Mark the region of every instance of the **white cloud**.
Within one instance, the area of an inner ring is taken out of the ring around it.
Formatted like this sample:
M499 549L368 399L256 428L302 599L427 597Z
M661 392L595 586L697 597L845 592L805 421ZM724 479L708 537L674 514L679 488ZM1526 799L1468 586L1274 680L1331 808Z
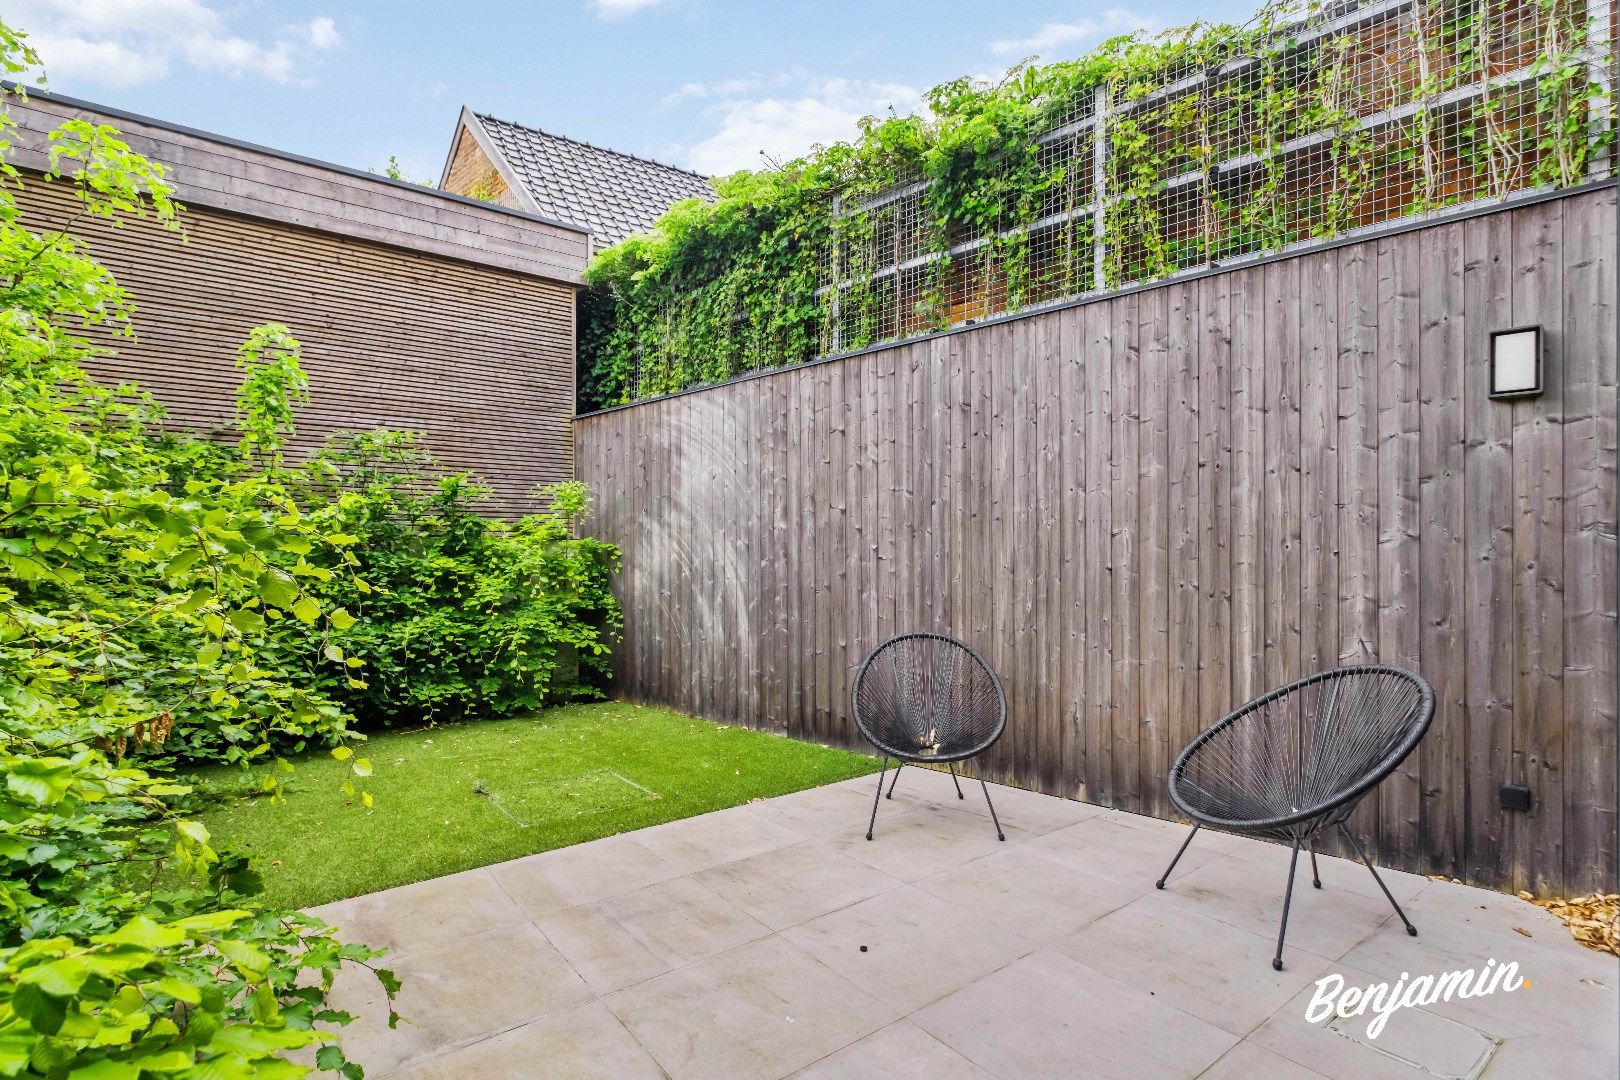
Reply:
M665 0L590 0L590 5L602 19L609 20L627 17L649 8L660 5Z
M798 92L755 98L737 95L725 96L705 111L714 127L712 134L685 148L681 155L689 168L709 174L723 174L746 168L757 168L805 155L814 146L855 139L862 117L915 112L921 105L921 92L905 84L832 79L806 84Z
M13 0L7 11L7 21L28 32L49 76L122 86L165 78L175 62L233 76L250 76L290 83L306 74L313 53L339 48L343 42L333 18L322 16L258 40L233 32L223 14L203 0Z
M1108 37L1157 26L1156 20L1144 18L1122 8L1108 8L1096 17L1088 17L1065 22L1055 21L1045 23L1027 37L993 41L988 48L997 55L1039 56L1050 60L1063 53L1077 55L1084 50L1077 46L1088 46Z
M311 20L305 29L309 43L313 48L322 51L329 51L342 47L343 39L331 17L321 16Z

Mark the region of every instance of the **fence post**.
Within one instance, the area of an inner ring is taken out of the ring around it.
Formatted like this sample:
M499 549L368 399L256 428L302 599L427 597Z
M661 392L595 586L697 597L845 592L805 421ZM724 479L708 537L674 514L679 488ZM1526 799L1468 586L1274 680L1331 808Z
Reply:
M1093 92L1093 136L1092 159L1093 181L1093 290L1100 290L1106 287L1106 251L1105 228L1107 150L1107 117L1110 92L1106 84L1095 88Z
M1610 174L1615 150L1611 140L1604 138L1614 121L1613 100L1616 56L1612 17L1612 0L1589 0L1587 7L1588 22L1587 27L1588 78L1591 89L1588 94L1589 110L1588 129L1592 150L1588 164L1588 175L1601 178Z

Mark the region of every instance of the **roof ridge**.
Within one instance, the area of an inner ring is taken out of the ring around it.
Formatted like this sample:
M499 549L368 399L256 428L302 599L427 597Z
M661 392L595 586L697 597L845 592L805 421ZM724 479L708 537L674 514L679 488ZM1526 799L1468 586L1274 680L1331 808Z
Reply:
M497 123L526 130L616 156L652 165L674 172L679 172L704 181L710 181L712 177L685 168L609 147L562 135L532 125L510 120L475 110L468 110L481 121L493 121Z

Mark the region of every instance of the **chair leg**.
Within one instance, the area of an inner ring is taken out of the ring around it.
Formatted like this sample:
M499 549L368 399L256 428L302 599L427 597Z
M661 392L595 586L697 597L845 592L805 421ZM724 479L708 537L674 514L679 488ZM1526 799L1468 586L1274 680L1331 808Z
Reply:
M993 802L991 802L987 784L981 775L981 785L992 816L992 820L998 835L998 840L1005 841L1005 835L999 824L999 820L994 809Z
M883 783L887 765L887 757L884 756L877 785L877 789L868 830L866 837L868 841L872 841L875 827L875 819L878 807L883 791Z
M1277 951L1272 963L1273 968L1279 971L1283 969L1282 955L1298 856L1300 852L1300 843L1297 837L1293 845L1292 854L1279 932Z
M1320 890L1323 886L1319 874L1313 836L1310 842L1309 848L1313 878L1313 886Z
M1360 859L1367 867L1405 925L1407 931L1410 936L1418 936L1418 931L1408 918L1385 884L1374 866L1367 857L1361 846L1347 826L1342 821L1339 826Z
M1164 889L1169 876L1189 846L1192 840L1201 827L1201 824L1195 824L1173 859L1169 866L1161 877L1156 883L1156 888L1160 890Z
M892 799L893 792L898 780L901 769L903 768L904 762L898 762L896 771L890 783L889 790L886 798Z
M953 763L948 763L948 767L952 776L955 785L959 800L965 798L960 787L958 776L955 772Z

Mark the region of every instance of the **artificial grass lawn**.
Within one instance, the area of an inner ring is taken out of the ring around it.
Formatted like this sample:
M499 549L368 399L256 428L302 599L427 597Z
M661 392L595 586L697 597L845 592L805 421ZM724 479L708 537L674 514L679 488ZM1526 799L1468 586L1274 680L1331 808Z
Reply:
M550 709L526 718L475 722L374 735L356 750L375 766L368 784L376 803L368 812L338 789L350 766L323 754L300 759L282 803L244 794L200 816L217 840L259 855L268 904L305 907L485 865L870 773L878 763L865 756L705 721L662 709L613 702ZM206 770L198 775L216 785L241 786L242 774L232 770Z

